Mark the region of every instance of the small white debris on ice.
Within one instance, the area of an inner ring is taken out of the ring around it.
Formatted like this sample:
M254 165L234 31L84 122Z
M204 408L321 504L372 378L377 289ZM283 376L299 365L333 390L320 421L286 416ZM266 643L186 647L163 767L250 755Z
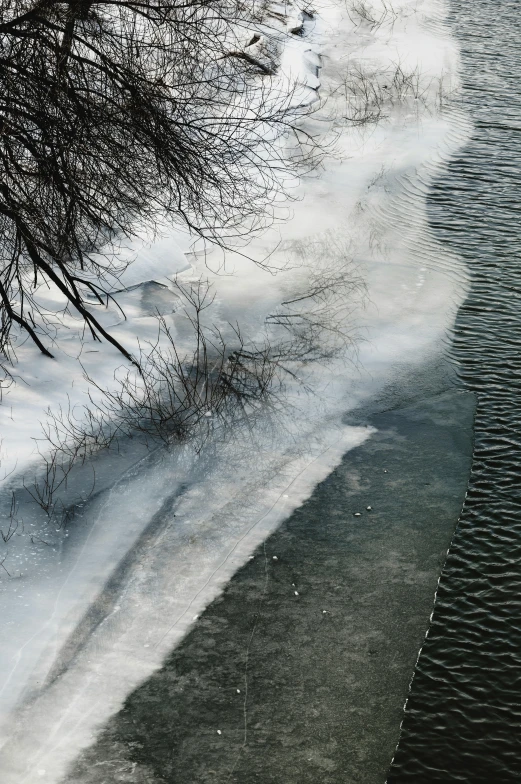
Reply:
M273 556L273 560L276 561L278 560L278 557L277 556Z
M354 516L361 516L361 513L357 512L358 513L354 513Z
M217 734L220 735L222 734L222 731L221 730L217 730Z
M383 472L386 473L388 472L387 469L384 469Z
M322 611L323 614L327 614L327 611L325 610Z
M299 596L299 595L298 591L295 591L294 594L295 596Z
M372 511L372 507L371 506L367 506L366 509L370 511L371 509Z
M210 411L206 411L205 414L206 417L210 417L212 416L212 412L209 410Z
M198 616L197 614L193 616L193 619L194 621L198 619L199 618L199 614Z
M242 692L240 691L242 690L238 689L236 690L237 694L239 694Z

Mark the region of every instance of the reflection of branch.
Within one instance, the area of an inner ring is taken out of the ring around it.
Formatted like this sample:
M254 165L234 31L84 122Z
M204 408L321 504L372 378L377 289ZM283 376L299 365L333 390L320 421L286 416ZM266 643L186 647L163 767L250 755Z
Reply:
M351 324L351 315L353 307L363 292L363 283L350 259L350 247L327 234L320 239L310 243L297 242L290 246L291 250L301 258L305 279L300 291L285 299L278 310L268 316L265 322L271 327L277 327L287 333L289 339L285 346L284 356L285 368L287 363L319 361L329 359L343 351L353 349L356 337ZM276 340L273 347L277 348Z
M7 557L7 554L0 562L0 568L1 566L10 578L12 576L5 566L4 563L6 561Z
M148 440L161 442L167 445L192 438L197 450L218 427L230 429L240 421L249 425L256 415L273 401L274 386L281 367L280 357L267 343L261 346L245 345L239 327L230 325L231 334L229 344L218 327L206 327L203 322L203 315L212 304L214 296L206 282L186 285L175 284L185 304L186 317L192 328L192 348L184 354L180 352L164 319L158 315L159 334L156 342L140 347L139 370L127 370L114 390L100 388L92 379L87 379L102 397L96 403L91 396L88 405L48 412L39 449L44 461L44 471L30 484L24 483L27 492L49 517L68 513L56 493L66 487L71 470L101 451L118 445L119 439L141 433ZM92 492L95 484L94 469Z
M390 2L382 1L383 9L379 17L372 5L363 0L354 0L348 9L348 15L353 24L357 24L351 15L351 13L355 14L359 20L358 25L365 23L369 25L372 32L380 28L387 21L389 16L391 17L391 28L393 28L398 15Z
M47 542L39 537L38 537L33 534L34 535L30 535L30 540L32 544L34 544L36 539L36 542L39 542L47 546L51 546L51 544Z
M284 392L289 379L308 389L298 375L301 368L311 363L325 362L343 351L348 360L356 338L351 331L350 317L355 302L364 287L350 259L350 248L327 234L319 240L293 243L291 250L302 263L299 287L283 300L279 310L266 317L264 339L256 343L245 340L238 325L227 324L226 332L209 321L214 295L208 282L175 283L191 332L189 347L181 350L164 318L158 314L158 335L156 341L139 346L139 369L126 369L113 389L104 389L86 375L97 396L89 394L90 404L56 411L48 410L40 454L51 445L42 477L26 490L51 517L61 508L55 494L66 485L71 470L103 450L118 446L120 439L142 434L147 442L159 442L168 446L190 440L198 451L211 435L231 432L239 424L252 427L258 416L278 409L284 402Z
M18 521L15 516L17 512L18 508L16 501L14 492L12 492L11 503L9 515L9 527L7 533L4 533L3 530L0 530L0 536L4 542L4 543L8 543L11 538L15 535L21 524L23 527L23 522Z
M366 70L359 64L351 64L344 80L338 92L343 93L345 104L343 119L355 126L373 125L388 116L390 107L414 107L416 112L421 105L424 109L430 110L428 99L429 92L435 84L439 90L432 106L436 111L441 110L443 103L443 89L442 80L426 79L421 73L418 66L409 70L399 61L390 63L387 68Z

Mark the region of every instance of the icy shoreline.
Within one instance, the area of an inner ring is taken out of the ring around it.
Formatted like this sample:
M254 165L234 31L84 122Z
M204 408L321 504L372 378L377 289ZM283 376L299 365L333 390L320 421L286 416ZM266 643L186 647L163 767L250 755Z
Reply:
M253 553L254 557L241 567L168 656L161 667L129 694L121 710L107 721L90 747L81 752L66 776L67 784L102 784L109 769L123 782L145 784L168 780L183 784L209 780L250 784L259 780L305 784L353 782L368 784L384 783L399 734L405 696L419 648L423 643L439 573L463 502L472 458L474 395L451 389L434 395L434 384L412 405L398 399L382 401L383 412L368 417L377 433L350 452L304 504L286 519ZM419 373L426 382L439 374L427 365Z
M299 187L290 220L257 240L247 252L280 268L276 277L240 256L229 256L224 276L217 255L189 256L190 269L181 250L160 266L168 294L168 275L180 273L183 280L208 278L216 291L215 318L221 324L236 320L255 336L267 315L298 286L320 258L335 266L349 258L365 283L366 301L354 301L349 323L363 339L356 345L356 371L347 356L305 368L305 381L315 396L306 395L298 383L286 389L288 414L275 424L276 434L239 432L233 441L198 457L183 449L147 466L145 461L121 478L118 467L106 466L105 482L110 487L91 501L69 530L53 531L53 545L29 549L11 541L9 557L19 572L2 582L2 601L11 639L3 650L0 713L8 758L2 763L6 784L33 781L39 770L44 781L57 782L79 749L89 743L97 727L120 706L127 693L153 671L190 626L191 621L217 593L259 542L312 493L313 488L336 466L345 452L371 436L371 430L342 425L342 415L369 400L427 359L441 355L458 304L465 295L466 275L458 260L447 256L428 234L424 200L436 168L464 142L467 130L462 120L438 105L441 89L458 89L458 52L443 26L443 4L403 2L395 6L396 16L376 27L342 14L336 6L325 7L300 38L288 38L287 70L310 50L322 65L320 78L324 95L337 94L345 68L355 63L376 79L382 96L398 62L404 72L424 74L424 81L414 84L405 104L388 104L381 122L361 129L342 127L338 140L341 159L326 163L319 177L305 178ZM29 447L49 383L55 387L64 403L73 390L68 375L75 360L54 363L51 377L40 358L29 357L40 382L28 389L20 416L4 397L3 449L20 467L31 458ZM143 561L128 572L119 590L127 600L103 609L104 587L158 514L163 514L162 524L143 550ZM139 322L142 336L156 324L146 313L137 264L123 303L136 320L118 326L120 338ZM11 712L23 697L29 700L14 737ZM160 259L153 255L140 257L146 281ZM88 607L99 602L99 622L84 625ZM82 400L81 375L75 374L75 400ZM176 483L185 487L175 510L169 507L176 495ZM89 374L95 370L98 358L84 355ZM416 90L421 107L413 110ZM104 370L107 379L114 370L108 364ZM7 473L16 464L3 461Z

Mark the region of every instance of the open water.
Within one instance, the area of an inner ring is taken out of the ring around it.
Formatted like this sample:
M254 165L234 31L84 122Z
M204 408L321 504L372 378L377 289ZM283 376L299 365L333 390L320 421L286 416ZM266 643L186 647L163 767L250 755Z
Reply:
M461 48L463 75L462 102L475 123L472 138L433 187L428 207L432 231L466 260L471 277L471 291L457 318L453 347L464 386L478 394L473 468L465 505L440 581L431 627L420 655L405 712L401 738L388 780L389 784L465 781L469 784L519 782L521 774L521 3L517 0L452 0L450 21Z

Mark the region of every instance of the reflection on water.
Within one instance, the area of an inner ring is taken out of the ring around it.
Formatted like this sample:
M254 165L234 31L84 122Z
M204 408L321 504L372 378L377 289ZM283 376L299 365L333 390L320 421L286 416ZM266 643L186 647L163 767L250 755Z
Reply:
M421 653L408 700L402 736L388 782L518 782L521 769L519 741L521 726L521 453L521 412L519 398L521 386L521 267L520 263L521 239L521 96L518 83L521 75L521 23L519 2L452 1L452 21L462 48L464 87L463 97L476 125L471 142L433 189L430 201L430 218L434 232L467 260L472 282L471 293L458 315L453 348L464 385L479 393L473 471L464 510L440 582L431 629Z

